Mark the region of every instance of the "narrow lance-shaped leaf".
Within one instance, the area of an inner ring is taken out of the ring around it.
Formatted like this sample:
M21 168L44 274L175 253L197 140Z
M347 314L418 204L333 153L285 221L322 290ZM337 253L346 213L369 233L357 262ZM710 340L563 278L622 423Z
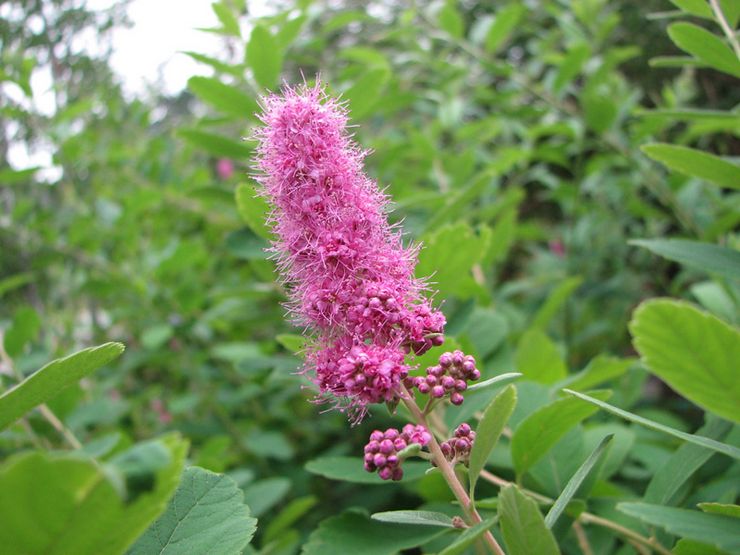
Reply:
M689 303L668 299L654 299L642 303L635 312L629 326L634 339L634 344L647 368L680 394L703 408L731 421L740 422L740 382L737 378L738 362L740 358L740 331L712 315L698 309Z
M581 485L591 472L613 438L615 434L609 434L603 438L594 450L571 478L564 489L551 508L545 518L545 523L548 528L552 528L561 514L575 495Z
M711 154L687 147L668 144L656 143L645 145L640 148L647 156L663 164L671 170L708 181L720 187L736 189L740 189L740 166Z
M60 359L51 362L12 389L0 396L0 430L5 428L33 408L52 399L65 388L75 383L95 370L107 364L119 356L123 352L125 347L120 343L107 343L97 347L89 348Z
M668 28L668 35L677 46L702 62L713 68L736 77L740 77L740 61L731 49L726 45L724 41L712 33L694 24L683 22L671 24Z
M401 510L389 511L376 513L371 516L372 520L377 520L383 522L388 522L404 524L411 524L442 527L455 528L451 518L443 513L428 511Z
M711 274L716 274L729 279L740 280L740 252L723 246L681 239L656 239L652 240L631 240L630 244L643 247L665 258Z
M616 407L596 398L577 392L565 388L563 391L578 398L601 408L615 415L650 429L664 433L685 441L698 445L729 456L740 460L740 450L736 447L716 441L706 437L683 432L662 424L658 423Z
M476 437L470 454L469 469L470 493L473 498L478 478L491 452L495 446L505 425L515 408L517 400L517 391L513 385L509 385L493 399L485 410L476 430Z
M506 544L508 555L552 555L560 553L558 546L551 532L546 526L536 502L522 493L515 485L510 485L500 490L498 510L501 528Z

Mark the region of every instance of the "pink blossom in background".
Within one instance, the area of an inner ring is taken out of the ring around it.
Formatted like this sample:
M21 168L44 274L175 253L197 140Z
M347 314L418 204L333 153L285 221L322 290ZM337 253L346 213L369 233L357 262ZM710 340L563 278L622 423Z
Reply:
M232 160L224 158L220 158L216 164L216 172L219 178L225 181L229 179L233 176L234 172L234 164Z
M305 367L325 398L334 399L341 408L350 407L357 418L363 417L367 404L398 400L400 382L409 374L403 356L412 351L417 355L443 342L444 315L433 309L423 295L424 283L414 277L417 249L403 244L401 231L387 223L388 199L363 172L362 163L366 154L351 139L347 131L347 111L317 85L286 89L282 95L272 95L262 99L264 125L255 133L259 143L256 168L263 193L273 207L269 220L278 238L273 247L281 274L290 291L290 310L298 324L306 327L312 340Z
M554 254L559 257L564 257L566 253L565 248L561 240L550 240L549 245L550 251Z

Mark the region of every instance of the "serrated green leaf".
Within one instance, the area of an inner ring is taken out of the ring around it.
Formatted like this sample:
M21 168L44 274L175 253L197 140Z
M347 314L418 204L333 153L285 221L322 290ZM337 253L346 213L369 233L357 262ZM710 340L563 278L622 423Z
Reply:
M526 496L514 485L510 485L503 488L499 496L498 510L500 525L505 541L508 555L552 555L560 553L557 543L546 525L536 502Z
M165 508L179 481L187 448L186 442L173 435L160 440L169 454L169 463L155 472L152 488L126 503L98 464L77 455L65 455L36 452L22 454L8 460L0 469L0 520L4 523L0 528L0 544L4 555L118 555L124 552Z
M404 524L421 525L454 528L451 517L443 513L428 511L404 510L395 510L376 513L372 514L371 518L376 521Z
M740 251L717 245L693 241L677 239L655 239L653 240L631 240L630 244L640 246L668 259L711 274L717 274L730 279L740 280Z
M247 47L246 56L246 62L252 70L255 80L264 88L269 89L277 85L283 62L283 55L281 50L275 39L267 29L261 25L257 25L253 30Z
M491 452L495 446L504 428L516 405L517 399L517 390L513 385L509 385L496 396L492 400L485 410L476 429L476 438L471 450L469 462L469 477L471 497L473 497L478 478Z
M217 552L224 555L238 555L249 542L256 531L257 520L249 516L249 508L243 504L243 493L231 478L197 467L189 467L183 473L180 484L165 511L136 542L129 551L129 555L147 555L153 553L164 555L187 555L195 553Z
M697 59L713 68L736 77L740 77L740 61L731 49L726 45L724 41L712 33L696 25L684 22L671 24L668 28L668 34L672 41L680 48Z
M385 523L370 519L367 515L356 511L346 511L340 515L324 520L312 534L303 548L302 555L346 555L350 552L354 555L395 555L403 550L416 547L446 532L437 527Z
M664 433L685 441L698 445L740 460L740 449L702 436L686 433L629 412L587 395L567 389L563 389L563 391L578 398L601 408L628 421L636 423L650 429Z
M694 149L682 146L658 143L641 146L642 151L651 158L663 164L672 170L691 176L703 179L721 187L740 189L740 166L714 155Z
M499 10L496 14L493 22L486 35L485 46L486 50L491 53L496 53L507 40L519 23L526 10L526 7L517 2L513 2Z
M244 160L251 156L252 150L247 145L222 136L196 129L180 129L177 134L191 144L215 156L231 158L237 160Z
M511 442L511 452L514 465L518 475L522 475L535 463L561 438L572 428L596 412L596 408L587 406L575 399L569 398L562 398L548 404L532 413L521 422L514 432ZM610 391L597 391L592 393L600 399L607 399L610 395Z
M266 200L257 194L256 188L251 183L241 183L236 187L235 196L238 210L241 217L254 233L260 237L268 241L272 239L272 234L266 223L266 219L270 209Z
M365 472L362 459L358 457L331 456L329 457L321 457L308 462L304 467L310 472L334 480L376 485L393 484L391 480L385 481L379 478L377 473ZM404 476L402 481L406 482L420 479L428 467L429 463L414 461L405 461L403 465Z
M705 543L733 553L740 551L740 536L737 532L738 528L738 519L729 516L703 513L702 512L644 503L619 503L616 508L625 514L641 520L651 525L660 527L670 533L680 537Z
M232 85L228 85L215 78L204 77L200 76L193 76L188 81L188 88L198 97L220 111L229 114L258 121L256 114L259 110L258 104L253 98Z
M77 382L97 369L107 364L122 354L125 347L120 343L107 343L97 347L85 349L66 357L51 362L13 388L0 396L0 430L5 428L33 408L52 399L65 388Z
M546 334L539 329L533 328L525 332L518 343L515 359L516 368L529 380L545 384L552 384L565 378L568 372L558 348Z
M704 312L685 302L668 299L655 299L644 302L636 309L629 327L635 346L647 368L677 392L699 406L734 422L740 422L740 382L737 378L737 366L740 359L740 332L709 313Z
M584 481L589 475L615 435L609 433L600 442L568 482L562 492L555 501L548 512L545 518L545 523L547 527L551 529L557 521L559 517L573 498Z

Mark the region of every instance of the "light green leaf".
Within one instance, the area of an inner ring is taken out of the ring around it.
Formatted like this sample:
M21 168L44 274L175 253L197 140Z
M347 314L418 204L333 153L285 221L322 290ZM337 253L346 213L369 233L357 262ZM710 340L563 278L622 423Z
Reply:
M683 443L671 456L663 466L661 472L655 474L650 481L643 497L644 502L666 505L675 505L675 493L695 472L716 453L712 450L697 446L692 443ZM697 433L702 436L717 440L723 440L732 427L729 422L716 418L711 418Z
M518 2L512 2L497 12L493 23L489 29L486 37L485 46L486 50L491 53L496 53L504 44L517 26L526 11L526 7Z
M97 347L85 349L61 359L53 361L42 368L16 386L0 396L0 430L5 428L33 408L52 399L65 388L75 383L95 370L107 364L119 356L123 352L125 347L120 343L107 343Z
M551 529L557 521L559 517L573 498L584 481L589 475L613 438L614 434L607 434L601 441L568 482L566 486L551 507L545 518L545 523L547 527Z
M380 479L376 473L371 473L364 470L362 458L356 457L331 456L318 458L308 462L304 467L310 472L334 480L357 483L381 485L395 483L391 480L385 481ZM404 474L403 481L406 482L421 479L429 466L428 463L416 461L405 461L403 465Z
M255 517L258 517L265 513L284 498L290 489L291 483L289 479L281 477L263 479L253 483L244 488L244 503L248 506Z
M300 335L292 334L278 334L275 338L283 347L295 354L300 354L304 350L306 343L306 338Z
M740 536L737 532L739 523L737 519L725 515L711 514L671 507L642 503L618 503L617 509L626 514L654 526L660 527L670 533L680 537L705 543L733 553L740 551Z
M261 25L257 25L253 30L247 47L246 56L246 62L252 70L255 79L263 88L270 89L276 85L281 71L283 60L283 55L281 50L275 39L267 29Z
M272 239L272 235L266 223L266 218L270 210L268 203L264 198L258 195L255 186L250 183L241 183L237 186L235 194L237 206L240 215L254 233L260 237L268 241Z
M610 413L629 421L643 426L647 428L667 434L677 438L712 450L727 455L736 459L740 459L740 449L733 446L722 443L703 436L686 433L634 414L614 406L610 405L599 399L567 389L562 390L567 393L603 409Z
M672 170L708 181L718 186L727 188L740 189L740 166L709 153L682 146L659 143L653 143L641 146L641 150L649 157L663 164Z
M303 548L302 555L378 555L395 555L403 550L416 547L446 532L446 530L436 527L386 523L370 519L363 513L351 510L331 518L324 520L312 534Z
M128 555L147 555L153 553L164 555L187 555L195 553L217 552L224 555L239 555L252 538L256 529L257 519L249 517L249 508L243 504L243 493L231 478L197 467L189 467L184 472L179 486L165 511L136 542Z
M500 526L506 543L508 555L551 555L560 553L557 543L546 525L536 502L522 493L515 485L510 485L503 488L499 496L498 512L500 521Z
M704 122L717 121L730 121L740 125L740 113L729 111L688 108L676 108L674 109L661 109L649 110L645 109L637 110L636 115L641 117L652 118L658 118L673 121Z
M224 34L236 37L240 37L241 35L238 21L228 5L220 2L214 2L212 5L212 9L221 23Z
M697 503L700 510L706 513L726 515L735 518L740 518L740 505L732 504L710 502Z
M557 94L580 73L585 63L589 58L591 53L591 49L587 43L580 43L571 48L559 64L557 74L553 83L553 91Z
M668 299L655 299L644 302L636 309L629 327L634 339L634 345L648 369L664 381L674 390L699 406L734 422L740 422L740 382L737 378L738 362L740 358L740 332L709 313L704 312L685 302Z
M461 15L457 9L455 0L448 0L439 11L438 17L439 27L455 38L462 38L464 34L464 22Z
M712 33L696 25L684 22L671 24L668 28L668 34L672 41L681 49L709 66L722 72L727 73L736 77L740 77L740 61L731 49L726 45L724 41Z
M596 408L587 406L575 399L569 398L562 398L548 404L532 413L523 420L516 429L511 440L511 451L514 467L518 475L522 475L535 463L561 438L572 428L596 412ZM607 399L610 395L610 391L596 391L591 394L600 399Z
M269 542L277 539L297 521L316 505L318 498L312 495L299 498L292 501L274 517L270 521L264 533L264 541Z
M9 459L0 469L0 522L0 544L4 555L116 555L124 552L131 544L165 508L179 481L187 448L187 443L173 435L161 440L168 453L169 462L154 473L152 487L126 503L98 464L77 455L57 455L39 452L25 453Z
M471 497L474 497L475 488L479 475L504 428L516 405L517 399L517 390L513 385L509 385L492 400L485 410L478 424L476 431L476 438L470 454L469 467L469 477Z
M41 319L36 311L32 308L28 306L23 306L15 311L11 324L4 334L3 338L4 349L11 358L16 357L23 352L27 344L31 343L36 337L41 327Z
M369 71L364 72L354 84L342 94L342 98L346 98L349 104L350 114L353 120L360 120L369 115L372 109L382 99L382 93L386 86L389 75L386 69L374 69Z
M191 144L215 156L231 158L237 160L247 159L251 156L252 150L247 145L222 136L196 129L180 129L177 134Z
M473 526L468 528L459 535L457 539L440 552L439 555L458 555L462 553L498 521L498 517L494 517L490 519L484 520Z
M473 392L482 390L493 386L500 387L518 379L524 375L515 371L510 373L505 373L472 385L467 388L467 392Z
M376 513L372 514L371 518L378 521L395 523L455 528L454 527L451 517L443 513L428 511L404 510L396 510Z
M522 373L528 379L540 383L551 384L563 379L567 376L567 368L557 347L547 335L539 329L533 328L525 332L519 340L515 357L515 363L518 371Z
M713 20L713 13L711 8L706 0L669 0L676 6L688 14L707 19Z
M561 381L555 384L552 389L559 390L565 387L576 390L584 390L592 388L622 375L635 363L635 359L622 359L603 355L599 355L590 361L586 368L575 374L571 374Z
M30 272L26 272L13 275L0 280L0 298L2 298L6 293L23 286L33 281L34 274Z
M581 284L584 279L580 276L573 276L565 279L558 284L552 291L545 302L538 310L534 317L531 326L539 329L544 330L558 311Z
M243 65L234 65L225 63L217 59L192 51L184 51L181 53L188 56L198 62L208 65L217 71L230 74L239 77L243 74Z
M711 274L717 274L727 278L740 280L740 251L717 245L686 240L676 239L655 239L653 240L631 240L630 244L640 246L668 259Z
M258 121L256 114L259 110L257 102L251 97L234 86L225 84L216 78L212 78L199 76L193 76L188 81L188 88L198 97L220 111L229 114Z

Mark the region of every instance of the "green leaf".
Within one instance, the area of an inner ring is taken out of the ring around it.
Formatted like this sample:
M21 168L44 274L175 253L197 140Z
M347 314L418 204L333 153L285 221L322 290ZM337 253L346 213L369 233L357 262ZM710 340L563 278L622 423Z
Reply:
M311 495L292 500L288 505L272 518L264 533L264 541L269 542L277 539L297 521L316 505L318 498Z
M169 454L169 463L156 471L151 488L125 503L98 463L75 456L36 452L21 454L8 460L0 469L0 490L4 493L0 498L0 544L4 555L118 555L125 552L131 544L165 508L179 481L187 448L186 441L172 435L160 440Z
M584 279L580 276L574 276L565 279L556 286L549 295L545 302L536 313L531 325L534 328L544 330L558 311L581 284Z
M85 349L61 359L54 360L14 387L0 396L0 431L11 424L33 408L52 399L65 388L75 383L95 370L107 364L119 356L124 350L124 346L120 343L107 343L97 347Z
M464 35L464 22L461 15L457 9L455 0L448 0L439 12L438 17L439 27L455 38L462 38Z
M33 281L34 274L30 272L26 272L13 275L0 280L0 298L2 298L6 293L23 286Z
M354 84L341 95L347 100L349 104L350 114L353 120L359 120L370 114L371 110L381 99L389 77L388 71L384 69L375 69L364 72Z
M281 477L275 477L262 480L251 484L244 488L244 503L250 508L253 515L258 517L265 513L284 498L290 489L291 483L289 479Z
M713 514L719 514L729 516L735 518L740 518L740 506L733 504L711 502L697 503L697 505L702 512Z
M729 555L724 551L720 550L706 544L692 540L684 539L680 539L670 552L674 555Z
M493 386L500 387L518 379L524 375L515 371L510 373L505 373L472 385L467 388L467 392L473 392L482 390Z
M532 413L523 420L516 429L511 440L511 451L514 467L518 475L522 475L548 451L561 438L572 428L596 412L596 408L584 405L576 399L568 398L562 398L548 404ZM610 391L597 391L592 393L601 400L609 397Z
M713 20L714 18L712 10L709 4L704 0L669 0L676 6L688 14L707 19Z
M300 335L292 334L278 334L275 338L278 343L291 352L295 354L299 354L303 352L306 344L306 338Z
M724 41L712 33L696 25L684 22L671 24L667 30L670 38L681 49L707 65L722 72L727 73L736 77L740 77L740 61L731 49L726 45Z
M599 355L590 361L586 368L579 372L568 376L564 379L553 386L552 390L559 390L565 387L576 390L584 390L592 388L622 375L635 363L635 359L622 359L603 355Z
M636 111L637 116L648 118L658 118L673 121L687 121L692 122L696 121L701 122L726 121L736 122L740 126L740 113L730 111L698 109L694 108L677 108L673 109L657 109L653 110L641 109Z
M396 510L376 513L372 514L371 518L378 521L385 522L431 526L454 528L451 517L443 513L428 511L404 510Z
M276 85L281 71L283 60L283 55L281 50L275 39L267 29L261 25L257 25L253 30L247 47L246 56L246 62L252 70L255 79L263 88L270 89Z
M385 523L370 519L366 514L351 510L331 518L324 520L312 534L303 548L302 555L377 555L395 555L403 550L416 547L446 532L437 527Z
M222 136L196 129L180 129L177 134L191 144L215 156L231 158L237 160L247 159L251 156L252 150L247 145Z
M255 533L257 520L249 516L249 508L243 504L243 493L231 478L197 467L189 467L183 473L181 482L165 511L136 542L128 555L147 555L153 553L172 555L213 552L225 555L239 555Z
M214 2L212 5L212 9L221 23L224 34L236 37L241 37L240 29L238 21L228 5L218 2Z
M499 496L498 512L500 521L500 526L506 543L508 555L547 555L560 553L558 546L551 532L547 527L536 502L522 493L515 485L510 485L503 488Z
M509 385L492 400L485 410L478 424L476 431L476 438L470 454L469 465L469 477L471 497L474 496L475 487L480 473L489 457L516 405L517 399L517 390L513 385Z
M466 529L459 535L457 539L440 552L439 555L458 555L462 553L498 521L498 516L482 521L473 526Z
M304 467L310 472L334 480L357 483L381 485L395 483L391 480L385 481L379 478L377 473L365 472L362 459L358 457L331 456L318 458L308 462ZM428 463L415 461L405 461L403 465L404 474L403 481L406 482L422 478L426 470L429 466Z
M536 328L532 328L525 332L519 340L515 357L515 363L518 371L522 373L528 379L540 383L551 384L563 379L567 376L567 368L557 347L544 332Z
M643 247L665 258L711 274L717 274L730 279L740 280L740 251L717 245L688 240L674 239L655 239L653 240L631 240L630 244Z
M557 521L559 517L573 498L584 481L589 475L613 438L614 434L607 434L600 442L571 478L548 512L545 518L545 523L547 527L551 529Z
M666 505L674 505L675 496L681 486L705 463L716 453L712 450L697 446L692 443L683 443L663 465L661 472L655 474L650 481L643 497L644 502ZM716 418L711 418L697 433L702 436L721 441L729 432L732 426L729 422Z
M462 221L455 224L442 226L434 233L425 239L423 249L420 253L416 271L418 277L432 276L431 280L442 296L456 296L462 299L470 298L478 293L481 288L473 279L471 271L473 266L480 261L487 248L490 238L490 228L484 228L479 235L467 224Z
M558 66L558 71L553 84L553 91L557 94L580 73L585 63L589 58L591 54L591 49L587 43L581 43L574 46L565 56Z
M722 443L703 436L686 433L615 407L598 399L565 388L563 391L578 398L601 408L613 414L631 422L641 425L647 428L667 434L677 438L714 451L727 455L736 459L740 459L740 449L733 446Z
M494 20L486 35L485 46L486 50L491 53L495 53L502 47L519 23L526 10L526 7L517 2L513 2L497 12Z
M198 62L208 65L217 71L230 74L240 78L243 73L243 66L239 65L234 65L225 63L217 59L192 51L183 51L181 52Z
M665 299L655 299L644 302L636 309L629 327L634 340L634 345L648 369L681 395L703 408L735 422L740 422L740 382L737 378L737 366L740 359L740 332L709 313L703 312L687 302Z
M721 187L736 189L740 189L740 166L709 153L687 147L662 143L653 143L641 146L641 150L649 157L665 165L671 170L702 179Z
M238 211L241 217L254 233L260 237L268 241L272 239L272 235L266 223L266 218L270 210L268 203L264 198L258 195L255 187L250 183L241 183L237 186L235 194Z
M710 514L689 510L644 503L619 503L616 508L625 514L639 519L648 524L660 527L672 534L685 538L708 544L733 553L740 551L740 536L737 532L739 523L737 519L726 515Z
M27 344L33 341L37 336L41 326L41 320L37 312L32 308L27 306L23 306L15 311L11 325L6 331L3 337L4 348L8 355L12 358L16 357L23 352Z
M193 76L188 81L188 88L197 96L220 111L229 114L258 121L256 114L259 110L257 102L250 96L233 86L222 83L219 79L199 76Z

